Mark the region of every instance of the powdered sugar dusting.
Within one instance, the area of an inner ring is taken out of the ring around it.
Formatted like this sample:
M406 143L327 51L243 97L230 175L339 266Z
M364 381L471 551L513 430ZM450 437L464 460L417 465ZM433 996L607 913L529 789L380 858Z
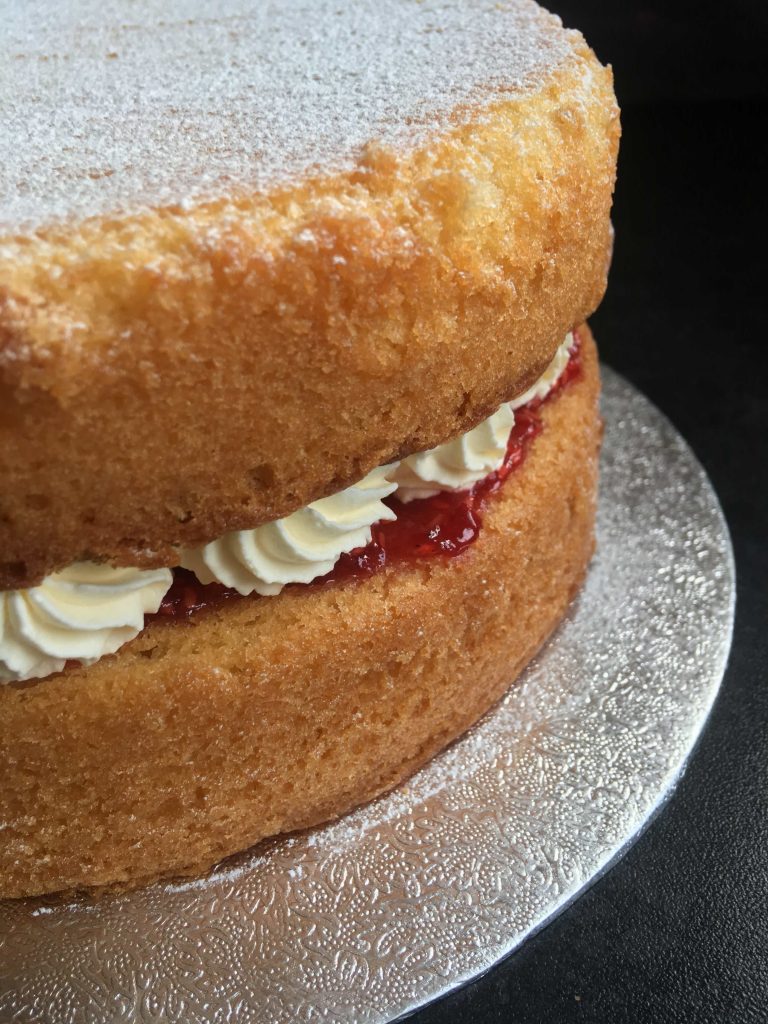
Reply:
M371 139L399 147L415 143L443 125L467 102L481 94L491 99L532 85L569 55L574 37L530 0L279 0L219 0L214 6L199 0L1 0L0 71L5 109L0 126L0 230L12 232L48 223L213 198L232 191L253 191L302 174L348 168Z

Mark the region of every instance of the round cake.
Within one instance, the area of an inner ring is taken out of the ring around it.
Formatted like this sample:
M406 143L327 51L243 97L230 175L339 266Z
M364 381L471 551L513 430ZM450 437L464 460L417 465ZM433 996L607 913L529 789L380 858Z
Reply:
M331 819L396 784L467 728L499 698L561 619L585 574L592 551L600 432L597 355L585 320L602 297L611 249L610 211L619 129L610 76L579 36L532 3L290 2L275 7L225 0L212 19L200 0L163 5L117 3L41 3L13 7L2 43L14 99L4 126L0 230L0 896L19 896L198 872L265 837Z

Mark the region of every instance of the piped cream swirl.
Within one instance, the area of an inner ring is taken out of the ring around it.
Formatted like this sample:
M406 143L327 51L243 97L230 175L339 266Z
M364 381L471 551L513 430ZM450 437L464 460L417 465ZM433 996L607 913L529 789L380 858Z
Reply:
M514 424L514 415L508 404L504 404L492 415L473 429L458 438L430 450L412 455L402 461L392 476L397 485L397 497L405 502L428 497L445 490L453 491L467 489L500 467L503 462L509 437Z
M404 502L430 497L442 491L458 491L468 489L502 466L515 420L513 411L535 399L544 399L557 381L567 364L574 341L573 334L569 333L542 375L530 389L512 401L504 404L494 413L476 427L458 438L430 450L404 458L391 477L398 484L397 497Z
M156 612L173 579L169 569L146 570L113 567L82 561L48 576L39 586L23 590L0 592L0 682L18 681L42 677L61 670L70 658L90 665L106 654L112 653L137 635L144 625L144 614Z
M200 548L184 550L180 565L192 571L203 584L219 582L245 595L255 592L262 595L277 595L288 583L307 583L330 572L342 554L369 543L371 539L371 527L377 522L396 519L395 513L381 500L395 491L397 485L386 478L395 467L385 466L374 470L358 483L334 495L316 501L286 517L250 530L231 532Z

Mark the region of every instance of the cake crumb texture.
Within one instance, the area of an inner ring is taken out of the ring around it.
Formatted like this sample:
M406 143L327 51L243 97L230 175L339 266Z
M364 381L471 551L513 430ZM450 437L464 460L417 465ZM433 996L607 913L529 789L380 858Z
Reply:
M459 557L391 566L368 580L324 587L291 587L275 598L235 600L186 622L155 623L117 653L88 668L77 668L35 683L0 688L0 896L19 896L81 887L139 883L170 874L197 873L264 837L331 819L395 785L472 724L502 694L560 620L581 583L592 552L600 433L597 356L587 328L581 328L585 374L541 410L545 425L522 467L489 502L479 540Z

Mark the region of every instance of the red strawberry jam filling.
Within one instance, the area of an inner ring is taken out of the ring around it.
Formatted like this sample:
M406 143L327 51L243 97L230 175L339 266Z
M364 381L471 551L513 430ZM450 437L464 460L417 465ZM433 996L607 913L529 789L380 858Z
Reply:
M531 443L544 427L540 408L581 375L582 365L579 335L573 331L574 342L568 363L555 384L544 399L535 399L515 411L515 420L502 466L468 490L453 492L444 491L430 497L405 503L392 496L384 500L397 514L397 520L375 524L372 528L372 539L366 546L342 555L332 571L308 586L323 586L370 576L390 564L414 559L457 556L474 542L481 532L485 504L511 474L524 463ZM245 599L235 590L217 583L203 584L189 571L178 568L174 570L174 580L157 613L148 620L187 618L205 608L233 599Z

